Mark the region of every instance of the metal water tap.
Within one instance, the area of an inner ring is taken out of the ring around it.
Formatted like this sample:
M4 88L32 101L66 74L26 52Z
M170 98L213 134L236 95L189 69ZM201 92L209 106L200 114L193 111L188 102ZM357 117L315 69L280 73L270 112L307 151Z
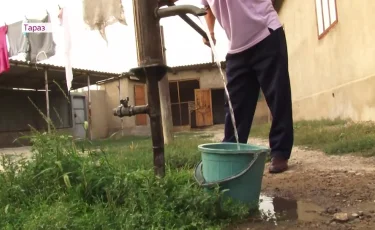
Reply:
M122 117L127 116L133 116L139 114L147 114L149 111L149 106L147 105L135 106L129 105L129 97L126 97L126 99L121 99L120 101L120 105L116 108L113 111L114 116Z

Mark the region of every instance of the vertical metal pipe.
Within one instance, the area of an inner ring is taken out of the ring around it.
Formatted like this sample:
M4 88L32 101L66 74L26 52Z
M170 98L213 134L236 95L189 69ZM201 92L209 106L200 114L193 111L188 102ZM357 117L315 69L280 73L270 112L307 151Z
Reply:
M168 77L166 74L158 83L160 96L161 110L162 122L163 126L164 144L170 144L172 143L174 138L173 135L173 123L171 105L170 93ZM166 52L163 26L160 26L163 56L163 62L166 66L167 65L166 60Z
M45 81L45 89L46 105L47 122L48 133L52 132L51 131L51 125L50 112L49 95L48 78L48 73L46 68L44 69Z
M161 39L159 20L155 16L155 11L158 7L158 0L133 0L133 4L134 20L137 51L138 64L140 67L155 64L163 64L163 53ZM148 95L149 112L150 120L153 149L154 159L154 170L156 175L163 177L165 174L164 141L162 126L160 107L160 102L158 82L154 76L147 75L146 79Z
M179 113L180 117L179 115L180 120L179 118L180 122L180 126L182 126L182 122L181 107L181 101L180 96L180 92L179 88L180 89L179 85L180 81L176 81L177 85L178 99Z
M163 26L160 26L161 40L162 44L162 48L163 62L166 66L167 65L166 54L165 40L164 35L164 30Z
M164 140L162 124L160 106L159 87L157 87L158 83L155 78L150 77L146 79L147 84L149 111L150 121L152 140L153 145L154 161L154 166L155 174L162 177L165 175L165 170L164 147Z
M92 128L91 130L92 122L91 105L91 94L90 85L91 85L90 81L90 77L88 74L87 78L88 90L88 125L89 123L88 132L88 137L90 141L92 137Z
M118 84L119 94L119 102L122 98L122 94L121 85L121 79L119 76L119 82L118 80L119 86ZM123 138L124 134L124 124L122 116L120 119L121 125L121 135Z

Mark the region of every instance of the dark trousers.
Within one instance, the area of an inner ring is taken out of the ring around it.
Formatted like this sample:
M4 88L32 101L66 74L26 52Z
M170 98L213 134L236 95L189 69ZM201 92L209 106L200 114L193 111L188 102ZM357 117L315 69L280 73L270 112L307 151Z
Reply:
M273 119L269 137L269 141L271 149L271 156L281 157L289 160L293 143L293 122L292 113L291 90L289 76L287 47L285 35L282 27L274 31L270 29L271 34L259 43L245 51L234 54L228 54L226 58L226 72L228 81L227 85L234 112L240 143L247 143L255 111L259 95L261 88L271 112ZM235 142L234 131L227 101L225 104L226 113L225 122L225 136L223 142Z

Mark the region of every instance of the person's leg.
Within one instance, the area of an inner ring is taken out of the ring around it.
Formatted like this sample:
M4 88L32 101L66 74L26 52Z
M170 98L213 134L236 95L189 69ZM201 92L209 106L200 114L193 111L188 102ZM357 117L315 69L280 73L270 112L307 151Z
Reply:
M272 160L270 170L271 173L278 173L286 170L288 166L287 162L290 157L294 139L293 126L291 92L290 82L288 68L288 60L287 47L285 35L283 28L280 28L274 31L271 30L271 35L269 36L256 46L254 52L253 67L256 72L260 85L272 114L272 124L269 136L269 140L271 149L271 154Z
M249 62L248 53L245 51L239 54L227 55L226 65L227 85L228 90L232 104L240 143L247 143L251 126L257 103L260 87L254 71L251 70ZM228 101L226 99L225 108L226 113L225 120L225 126L223 142L236 142Z

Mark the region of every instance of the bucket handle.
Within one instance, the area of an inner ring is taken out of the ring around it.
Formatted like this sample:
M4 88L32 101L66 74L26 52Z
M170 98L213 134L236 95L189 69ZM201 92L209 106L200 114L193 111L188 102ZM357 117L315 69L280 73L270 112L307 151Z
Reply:
M219 184L233 180L240 177L249 171L258 158L258 157L262 152L256 152L258 153L254 153L254 157L247 167L244 170L237 174L233 176L231 176L227 178L212 182L206 182L204 178L202 169L203 165L201 160L195 169L194 177L198 184L202 187L211 187L216 185Z

